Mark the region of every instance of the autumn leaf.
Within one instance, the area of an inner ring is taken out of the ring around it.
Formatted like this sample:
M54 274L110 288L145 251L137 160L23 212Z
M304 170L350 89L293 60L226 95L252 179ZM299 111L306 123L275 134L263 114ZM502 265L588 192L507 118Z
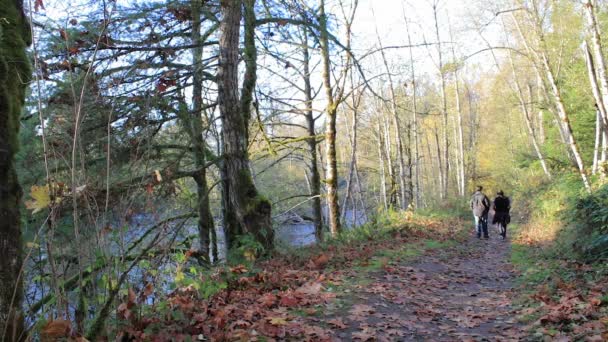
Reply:
M278 299L279 298L275 295L271 293L267 293L258 299L258 301L259 303L268 308L272 307L276 302Z
M321 254L313 259L312 262L314 266L314 268L319 269L320 269L324 268L327 263L328 263L330 259L328 255L324 254Z
M159 170L154 170L154 175L153 173L154 179L157 184L162 182L162 178L161 174Z
M31 188L30 195L33 200L31 201L26 201L25 204L27 209L33 210L32 215L46 208L51 204L51 200L50 193L48 185L39 186L33 185Z
M129 303L122 303L118 306L117 310L118 316L124 318L124 319L129 320L132 315L132 313L130 309L129 311L128 304Z
M43 2L43 0L35 0L34 3L34 11L37 12L40 10L38 9L45 9Z
M230 272L237 274L242 274L248 272L248 271L244 265L240 264L238 265L230 268Z
M285 318L279 317L272 317L270 318L269 319L269 323L276 326L289 324Z
M26 248L31 249L38 248L41 246L37 243L33 242L28 242L25 244Z
M317 295L321 292L322 288L321 284L317 282L314 282L310 283L306 283L294 291L298 293L306 295Z
M44 326L41 331L41 339L44 341L54 341L60 338L68 337L71 332L71 323L67 320L59 319L57 320L52 320L48 322Z
M129 288L128 291L128 303L130 309L135 303L136 299L136 295L132 288Z
M154 291L154 287L152 283L150 282L148 282L144 288L143 292L143 296L146 297L150 296L153 292Z
M70 55L75 55L79 53L80 51L79 47L75 46L68 48L68 51Z
M298 303L298 299L291 295L286 295L281 297L280 304L282 306L289 307L293 307L298 306L299 302Z
M343 322L342 318L337 318L326 321L328 324L335 327L339 329L344 329L348 326Z
M256 258L255 251L251 249L246 249L243 253L243 255L247 261L255 261Z

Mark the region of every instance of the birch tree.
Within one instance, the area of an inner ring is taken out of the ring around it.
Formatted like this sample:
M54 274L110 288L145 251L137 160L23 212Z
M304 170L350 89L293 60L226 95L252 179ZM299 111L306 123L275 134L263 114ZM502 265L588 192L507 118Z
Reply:
M528 51L531 51L543 70L550 88L551 94L559 119L559 125L561 126L565 141L574 158L576 166L585 188L590 192L590 186L583 161L573 133L568 114L561 93L547 49L544 34L544 30L540 16L535 2L533 2L533 7L526 12L527 16L532 24L538 41L538 46L534 49L529 48L529 44L522 30L521 25L517 18L513 16L517 30Z

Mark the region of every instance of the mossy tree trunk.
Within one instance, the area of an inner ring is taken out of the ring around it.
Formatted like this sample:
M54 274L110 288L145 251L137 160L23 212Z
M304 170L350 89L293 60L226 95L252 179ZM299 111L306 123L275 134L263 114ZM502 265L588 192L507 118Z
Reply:
M218 100L222 121L222 127L224 162L226 177L228 198L226 212L234 214L242 232L251 234L267 249L272 249L274 237L271 218L271 205L268 200L259 194L255 186L249 166L248 143L248 129L256 78L256 63L257 53L255 43L255 14L254 10L255 0L236 1L232 0L221 0L222 19L220 27L221 34L219 43L220 47L218 78ZM244 17L245 26L244 31L244 47L245 73L243 77L242 91L239 97L238 72L240 23L241 17ZM232 247L235 236L227 236Z
M204 40L200 32L201 26L201 0L192 0L192 42L195 47L192 49L193 59L193 88L192 99L193 107L192 113L186 114L186 125L193 144L195 164L198 170L197 174L193 177L197 185L198 207L198 222L200 245L200 255L203 260L209 263L209 257L210 235L214 227L214 222L209 203L209 192L206 173L206 151L205 142L203 136L203 123L201 117L203 113L202 90L204 76L203 75L203 65L202 61Z
M338 184L338 177L336 147L336 126L337 108L338 104L335 102L334 93L331 83L329 37L328 39L327 17L325 11L325 1L321 0L319 8L319 17L320 35L319 39L321 47L322 64L323 72L322 76L327 100L326 115L327 115L325 133L326 155L326 177L325 181L327 190L327 200L329 215L329 227L332 237L336 238L341 231L341 226L339 213Z
M19 147L18 136L20 116L24 102L27 83L31 75L30 65L26 52L26 48L31 41L31 37L28 23L23 13L22 0L0 0L0 336L2 341L19 341L25 339L23 318L21 305L23 300L20 213L19 207L21 200L22 193L17 176L14 159Z

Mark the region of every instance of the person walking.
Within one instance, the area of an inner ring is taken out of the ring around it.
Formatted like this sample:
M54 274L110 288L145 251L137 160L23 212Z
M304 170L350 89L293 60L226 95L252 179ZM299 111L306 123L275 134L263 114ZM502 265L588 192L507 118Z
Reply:
M504 239L506 238L506 232L507 226L510 222L510 214L511 202L509 198L505 196L503 191L501 189L497 194L497 195L493 202L492 207L495 213L493 219L493 224L498 225L501 237Z
M475 223L477 238L481 238L483 232L483 237L487 239L489 238L488 229L488 213L490 209L490 201L488 197L482 192L483 188L482 186L477 186L477 189L473 195L470 202L470 206L473 213L475 219Z

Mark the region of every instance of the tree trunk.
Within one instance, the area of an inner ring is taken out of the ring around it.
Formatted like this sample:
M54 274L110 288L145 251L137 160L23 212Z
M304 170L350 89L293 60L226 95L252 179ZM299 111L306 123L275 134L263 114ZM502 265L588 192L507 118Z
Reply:
M457 111L457 123L458 145L458 155L457 159L459 166L459 172L460 184L459 193L461 197L465 197L466 185L465 165L464 148L464 135L462 115L462 110L460 98L459 77L457 72L455 72L456 99Z
M600 155L600 149L602 141L602 135L603 131L601 115L599 111L600 110L596 110L596 117L595 138L594 151L593 155L592 174L596 174L598 170L599 161Z
M227 211L233 211L237 221L244 233L250 234L267 249L272 249L274 237L271 218L271 205L269 201L259 194L254 184L249 166L248 143L248 125L251 114L252 99L256 81L256 59L257 55L255 43L255 15L254 8L255 0L232 1L221 0L221 11L223 15L220 28L218 79L218 100L222 121L222 131L224 147L224 161L227 175L229 204ZM238 72L239 50L240 21L244 10L245 23L244 36L244 48L245 74L243 78L242 92L240 98L238 92Z
M398 201L396 180L395 179L395 171L393 163L392 152L392 140L390 127L390 123L386 112L382 105L381 107L382 119L384 136L383 141L384 141L385 155L385 160L387 168L389 180L390 180L389 203L389 207L394 208Z
M354 203L352 193L354 174L355 167L356 163L356 152L357 142L356 138L357 130L357 111L355 106L353 106L353 117L350 128L349 130L347 124L347 134L350 144L351 150L349 168L347 180L346 190L343 201L341 216L341 220L344 222L348 205L347 204L350 199L354 209Z
M437 154L437 161L439 168L439 175L440 173L439 184L440 188L438 189L440 192L440 198L444 198L443 195L443 187L444 183L443 173L441 173L442 166L441 153L441 148L439 135L439 131L437 127L435 127L434 132Z
M469 172L471 180L475 183L477 182L477 145L478 117L476 111L474 107L473 95L469 89L467 95L468 104L469 110L469 148L468 152L471 159L468 165L470 165L470 172Z
M20 118L25 99L26 86L31 76L30 64L25 49L31 42L30 28L24 15L21 0L0 0L0 336L2 341L21 341L25 339L24 320L22 310L23 288L22 252L20 207L22 192L17 176L14 158L19 148L19 136Z
M590 185L586 173L583 161L578 149L573 133L565 106L562 99L560 90L557 85L554 75L549 63L548 57L546 56L546 52L542 51L541 54L542 61L550 86L551 84L552 91L558 114L560 118L568 144L574 157L583 183L587 191L590 191Z
M355 174L357 162L357 142L358 120L358 113L359 105L362 97L360 93L355 94L354 92L351 96L351 105L352 115L353 115L350 129L347 129L347 134L351 147L351 151L349 169L347 181L347 188L343 202L341 218L344 220L346 214L347 204L350 198L352 205L352 209L356 216L356 202L355 197L352 193L353 184L355 179ZM351 88L354 91L354 81L351 73Z
M606 157L608 154L606 148L606 144L608 144L608 128L605 127L607 126L602 126L602 146L600 155L599 170L603 178L605 175L607 170L605 169Z
M608 114L606 110L606 104L605 99L602 95L600 89L598 85L595 62L594 61L588 46L587 42L585 40L584 45L586 61L588 73L588 77L590 82L591 88L594 98L596 102L596 107L600 115L600 118L604 126L608 126Z
M442 187L440 197L444 199L448 197L449 181L449 158L448 117L447 106L445 73L443 69L443 57L441 39L439 30L437 2L436 0L433 4L433 11L437 44L439 64L440 81L441 101L442 101L441 108L443 120L442 130L443 136L443 147L444 159L443 161L444 167L440 167L440 171L442 175ZM439 145L438 149L442 149Z
M599 112L603 115L603 125L608 127L608 113L605 108L608 103L608 74L606 68L606 63L602 48L601 36L597 22L593 2L589 0L583 5L586 16L589 30L591 31L592 37L592 44L595 57L594 69L597 69L597 74L596 79L598 79L601 86L601 94L604 110ZM586 41L585 43L586 54L588 55L587 59L591 56ZM595 86L597 89L597 81ZM594 97L595 93L596 89L594 89ZM602 108L598 104L598 107Z
M326 111L326 129L325 133L326 155L326 177L325 181L327 189L327 201L329 212L329 226L332 237L337 237L341 231L339 203L338 194L338 178L336 148L336 120L338 103L335 102L331 81L330 64L330 52L327 22L327 17L325 11L325 1L321 0L319 12L320 34L319 40L321 45L322 65L323 71L322 75L325 91L327 104Z
M380 184L382 200L384 210L388 209L389 205L386 186L386 174L384 156L384 152L382 132L382 128L379 119L377 125L377 141L378 155L380 167Z
M428 179L427 183L429 190L431 187L431 183L433 186L433 191L440 191L440 182L441 178L433 176L434 168L434 162L435 158L433 156L430 138L428 134L424 134L427 150L427 158L428 162L426 164L428 169L426 173L428 177L426 178ZM438 164L437 169L440 168Z
M310 185L312 201L312 212L316 238L319 242L323 240L323 226L321 200L321 180L318 167L317 148L317 139L315 125L315 121L312 103L313 99L312 93L310 65L310 58L308 44L308 30L303 28L303 42L302 46L303 58L303 65L305 108L305 114L308 132L308 144L310 155Z
M394 84L390 69L386 57L379 35L377 34L378 43L379 45L383 64L388 77L388 81L390 100L390 108L392 120L393 122L397 153L399 172L399 192L401 209L405 210L409 204L409 201L407 196L405 167L404 148L402 133L401 122L398 114L397 105L397 101L395 93Z
M420 163L419 140L417 108L417 87L412 43L408 20L405 18L408 41L409 49L409 56L411 71L412 93L412 108L413 116L412 120L413 124L414 155L415 191L415 200L416 208L419 208L421 204L421 196L423 191L422 184L420 180Z
M460 96L459 73L459 65L456 65L454 71L455 93L455 98L457 113L457 131L455 137L457 140L457 154L456 158L457 164L457 178L459 186L458 189L458 193L461 198L465 196L466 179L465 175L464 154L464 141L463 130L462 109ZM454 63L458 63L456 57L454 45L453 43L451 47L452 57ZM454 41L451 23L449 25L450 40Z
M186 119L186 125L193 145L195 164L199 171L194 177L197 186L198 206L198 225L200 245L199 255L204 261L209 262L210 251L209 250L211 231L214 231L214 222L209 203L209 191L207 183L206 170L206 149L205 142L203 138L203 124L201 119L203 103L202 105L203 67L202 63L203 51L203 40L200 32L201 22L200 18L201 14L200 1L193 0L191 5L192 11L192 43L196 46L192 49L193 59L193 84L192 97L193 109L192 113L184 114Z
M542 93L543 85L542 80L539 75L536 77L537 81L537 101L539 104L538 115L537 113L538 129L537 131L538 135L538 141L540 145L544 145L545 140L544 117L542 107L541 109L540 104L543 98Z

